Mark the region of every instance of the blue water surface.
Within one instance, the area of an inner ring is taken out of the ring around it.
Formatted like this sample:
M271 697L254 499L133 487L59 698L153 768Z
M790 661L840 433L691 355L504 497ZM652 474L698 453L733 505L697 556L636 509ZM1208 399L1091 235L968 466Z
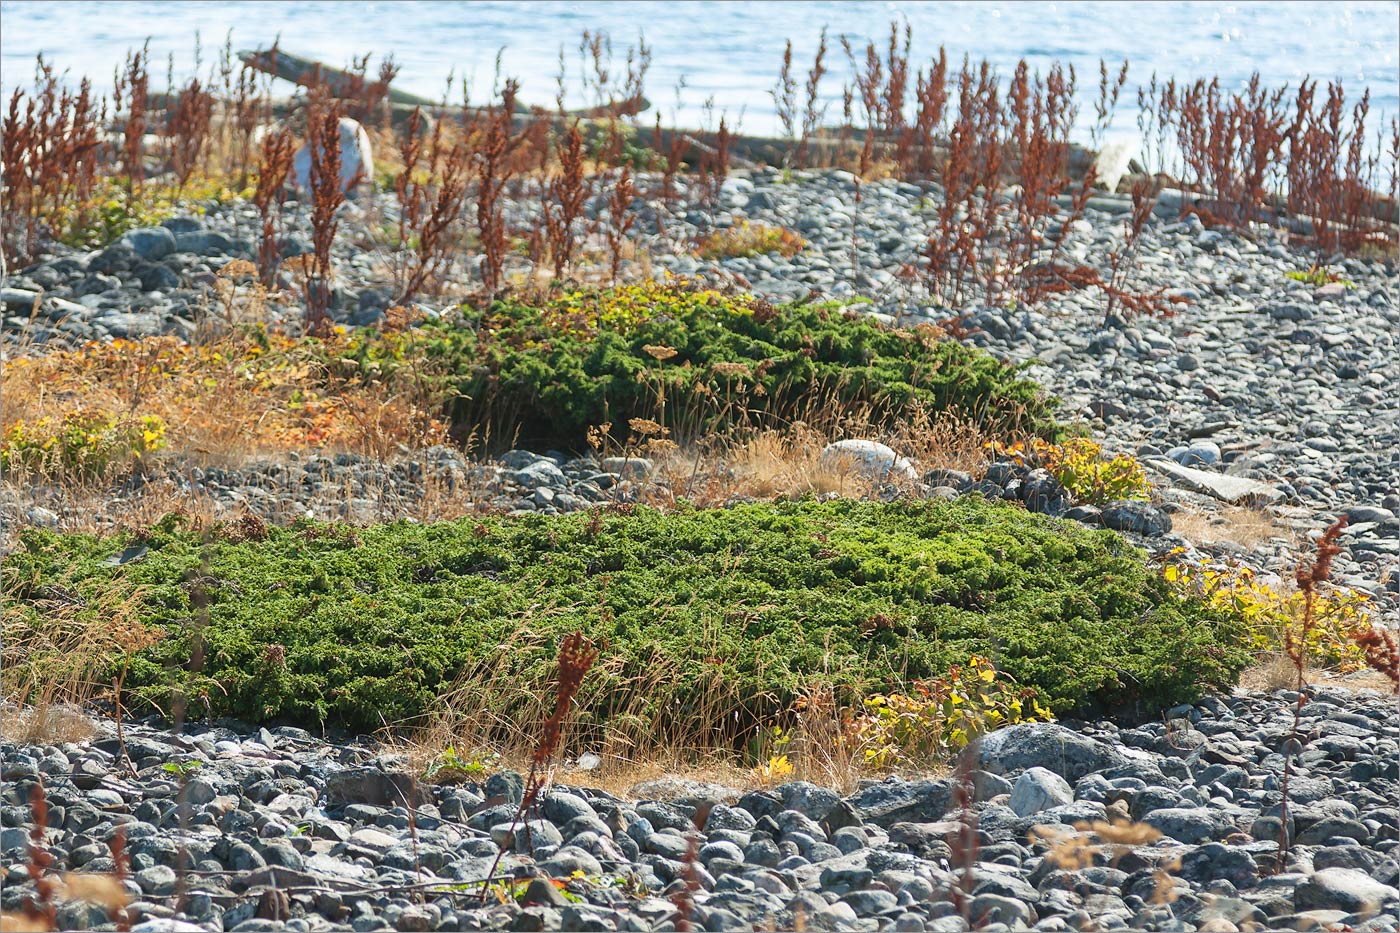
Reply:
M280 34L283 49L341 67L361 53L392 53L402 68L398 86L425 96L440 97L449 74L467 78L473 99L490 93L495 56L502 48L505 74L520 79L524 102L551 106L560 47L565 47L572 106L591 104L580 80L579 34L585 29L607 31L613 42L614 74L625 70L624 49L643 33L653 55L646 91L667 121L693 126L716 121L721 111L744 132L766 134L778 129L771 96L786 39L792 40L799 71L808 67L824 24L832 36L825 84L832 116L839 116L840 85L852 74L836 36L845 34L860 55L867 40L885 44L892 18L912 26L914 66L925 64L942 44L953 61L985 57L1005 75L1023 58L1042 71L1055 59L1076 66L1084 93L1097 84L1099 59L1131 61L1129 84L1116 116L1115 136L1135 135L1135 86L1155 72L1185 80L1218 75L1225 89L1240 89L1256 69L1269 85L1296 84L1304 75L1343 81L1350 100L1369 87L1373 114L1400 112L1400 2L899 2L462 2L236 2L0 0L0 81L8 91L29 81L35 55L41 52L61 70L88 75L105 91L127 50L150 38L154 88L163 85L169 60L178 82L193 74L196 29L202 34L204 72L231 29L234 48L266 47Z

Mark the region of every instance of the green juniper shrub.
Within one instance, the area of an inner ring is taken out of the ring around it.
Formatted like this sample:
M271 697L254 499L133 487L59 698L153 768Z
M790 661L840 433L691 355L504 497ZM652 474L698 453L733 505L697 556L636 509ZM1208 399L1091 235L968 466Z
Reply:
M27 529L4 569L10 626L43 624L45 592L58 583L89 599L120 574L141 596L140 621L165 629L166 638L134 657L125 681L136 697L165 709L175 680L214 714L372 729L429 714L463 673L485 671L500 722L522 722L527 698L548 696L559 637L579 629L602 646L602 658L576 701L585 736L626 718L655 739L705 718L721 741L738 741L758 723L770 723L813 687L831 687L844 705L907 688L910 679L936 676L981 655L1055 711L1142 715L1230 683L1250 660L1238 617L1170 584L1119 536L972 497L950 502L807 501L664 513L642 507L558 516L499 517L432 524L395 523L347 531L307 522L253 539L231 534L202 538L171 518L142 533L149 554L120 568L105 562L131 541ZM199 599L207 599L202 670L189 673L193 621Z
M1051 417L1057 403L1013 366L975 349L943 338L935 328L894 328L832 304L796 303L775 308L762 301L667 283L647 282L612 289L572 291L538 306L511 300L497 302L483 310L464 309L460 321L434 321L409 334L358 333L345 357L331 362L350 372L377 371L385 376L436 373L456 432L581 448L589 428L606 423L625 425L630 418L656 419L680 441L741 427L772 427L866 408L876 427L908 416L915 405L932 412L956 411L995 435L1028 434L1054 438L1060 431Z

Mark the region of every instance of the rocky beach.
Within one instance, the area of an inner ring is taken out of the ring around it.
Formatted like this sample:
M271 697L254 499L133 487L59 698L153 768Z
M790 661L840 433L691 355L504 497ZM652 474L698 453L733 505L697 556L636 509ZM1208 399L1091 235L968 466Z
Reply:
M6 910L27 893L28 790L42 777L49 801L44 845L65 869L110 872L112 836L123 826L138 900L131 909L139 930L679 930L676 893L685 892L696 929L976 930L1396 930L1397 722L1394 698L1340 678L1302 697L1301 754L1291 776L1288 831L1295 844L1279 867L1279 788L1297 694L1282 690L1207 697L1135 727L1074 720L1014 727L987 737L965 774L972 800L958 805L958 778L865 780L848 795L800 781L752 791L679 778L640 783L624 797L592 789L578 765L557 775L523 835L511 820L522 793L521 775L504 770L483 781L441 786L415 779L402 758L362 743L334 744L295 728L222 721L173 733L154 720L126 727L127 770L110 720L87 743L4 748ZM969 341L1029 368L1108 449L1135 454L1150 468L1161 499L1116 526L1158 555L1184 548L1197 563L1230 559L1287 577L1315 532L1341 513L1350 520L1334 579L1373 595L1386 614L1396 606L1399 481L1395 266L1345 261L1348 287L1314 287L1284 277L1306 261L1279 239L1204 230L1195 216L1151 223L1136 274L1190 299L1177 317L1103 324L1099 304L1086 295L1029 311L973 310ZM940 317L898 281L921 223L918 188L890 181L866 186L855 239L861 278L851 284L852 176L833 170L785 180L774 171L729 180L721 212L677 211L649 249L656 267L786 300L811 290L874 296L857 309L891 323ZM414 513L428 482L471 488L494 511L557 513L638 498L654 483L650 463L518 450L484 461L438 447L381 462L353 455L297 456L230 469L163 467L110 492L114 502L165 484L274 521L304 514L361 524ZM219 267L252 254L247 212L235 207L129 234L107 249L59 255L12 277L5 293L7 339L42 343L189 334ZM795 257L698 261L676 245L743 220L794 226L811 245ZM1019 495L1025 468L979 478L944 470L887 495ZM345 249L342 318L363 325L383 310L370 273ZM1119 233L1117 210L1108 198L1076 224L1067 249L1089 260ZM6 489L7 520L56 526L70 518L45 507L43 488ZM1243 501L1275 518L1271 535L1234 541L1226 516ZM60 929L101 928L102 910L78 902L59 910ZM1118 839L1113 821L1148 826L1139 837ZM1178 529L1185 512L1199 516L1200 539ZM972 854L961 836L964 812L974 820ZM502 845L505 852L484 895L482 882ZM1101 523L1099 509L1079 507L1080 521Z
M428 108L362 59L346 72L279 51L221 52L208 80L147 97L149 49L129 53L110 99L66 91L41 57L27 111L18 89L5 119L1 549L5 564L0 819L3 930L417 931L1400 931L1400 292L1396 122L1376 124L1336 86L1220 94L1219 82L1138 87L1140 148L1079 146L1074 69L950 70L945 53L912 74L908 22L852 65L842 126L819 100L826 32L801 98L790 43L772 97L785 138L746 137L721 122L688 132L637 119L650 49L627 50L622 78L605 35L585 32L578 50L594 108L533 107L499 76L486 103ZM1094 145L1103 141L1129 75L1102 62ZM271 77L301 85L295 98L273 101Z

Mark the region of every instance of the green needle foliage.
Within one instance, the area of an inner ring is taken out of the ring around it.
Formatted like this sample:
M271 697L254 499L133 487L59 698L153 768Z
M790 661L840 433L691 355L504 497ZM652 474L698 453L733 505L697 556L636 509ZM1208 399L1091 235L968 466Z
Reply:
M165 709L176 681L213 713L369 730L430 714L453 683L466 686L506 723L523 721L548 696L559 638L578 629L603 647L599 662L576 701L581 727L593 739L612 727L650 738L707 731L711 742L738 741L758 724L774 722L809 690L830 685L844 705L906 688L910 679L937 676L982 655L1056 712L1146 713L1228 684L1250 660L1238 617L1170 584L1120 537L973 497L950 502L809 501L663 513L645 508L556 516L499 517L424 525L400 523L353 530L306 523L250 539L232 533L200 537L171 517L141 536L150 553L120 568L105 562L133 541L28 529L5 567L8 636L41 624L55 588L90 602L119 575L141 595L140 620L163 628L167 637L134 656L125 682L137 696ZM203 644L201 671L188 671L196 636Z
M510 299L481 310L464 309L460 321L434 321L406 334L359 333L346 354L330 363L343 375L374 373L376 378L436 378L458 432L581 449L589 429L605 424L625 426L631 418L654 419L682 441L746 427L779 427L797 420L811 422L843 412L865 411L875 427L907 418L916 406L929 413L956 411L996 436L1033 434L1053 439L1059 431L1051 416L1057 403L1011 364L941 336L935 328L893 328L833 304L793 304L775 307L761 301L667 283L648 282L611 289L567 292L538 306Z

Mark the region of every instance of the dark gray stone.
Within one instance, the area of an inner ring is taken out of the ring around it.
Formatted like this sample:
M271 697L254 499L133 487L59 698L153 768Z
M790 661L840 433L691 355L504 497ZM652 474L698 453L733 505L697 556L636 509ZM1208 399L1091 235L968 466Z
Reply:
M1021 723L990 733L966 753L975 756L972 764L979 769L995 774L1019 772L1031 767L1042 767L1074 782L1090 773L1125 764L1126 760L1121 752L1111 746L1083 735L1056 723Z
M131 230L122 235L119 241L129 247L136 257L149 261L157 261L176 251L176 236L166 226L156 226Z
M1149 537L1156 537L1170 532L1172 527L1171 519L1166 513L1147 502L1136 500L1116 500L1101 510L1100 517L1102 523L1105 527L1119 531L1129 531Z

